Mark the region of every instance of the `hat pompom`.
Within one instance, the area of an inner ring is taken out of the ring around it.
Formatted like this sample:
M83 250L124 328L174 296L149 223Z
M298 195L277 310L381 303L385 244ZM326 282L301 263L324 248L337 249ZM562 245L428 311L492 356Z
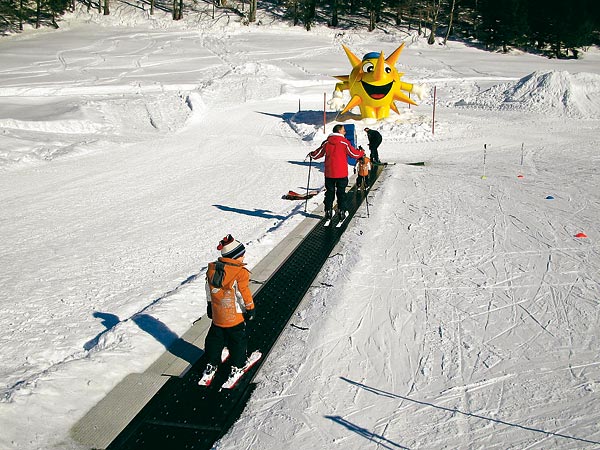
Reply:
M245 254L245 246L241 243L233 238L231 234L229 234L224 238L222 239L217 247L221 252L222 257L234 259L238 258Z

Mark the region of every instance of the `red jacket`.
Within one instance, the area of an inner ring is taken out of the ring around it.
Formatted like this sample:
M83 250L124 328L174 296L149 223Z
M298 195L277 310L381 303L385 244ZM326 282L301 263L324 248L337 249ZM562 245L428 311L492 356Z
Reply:
M364 156L364 152L354 148L351 144L342 134L336 133L332 133L321 145L319 148L310 153L311 158L318 159L325 156L325 178L348 178L348 165L347 156L358 159Z

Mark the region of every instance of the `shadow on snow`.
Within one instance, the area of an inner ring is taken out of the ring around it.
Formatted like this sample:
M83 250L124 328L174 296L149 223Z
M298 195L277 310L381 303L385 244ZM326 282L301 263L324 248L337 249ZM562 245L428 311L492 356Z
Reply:
M417 400L404 396L388 392L353 381L344 377L340 377L340 379L374 394L388 398L401 399L410 402L444 411L453 414L460 414L466 416L501 424L511 427L515 427L524 430L576 441L594 444L600 444L600 442L553 432L509 422L497 419L463 411L453 408L449 408L428 402Z

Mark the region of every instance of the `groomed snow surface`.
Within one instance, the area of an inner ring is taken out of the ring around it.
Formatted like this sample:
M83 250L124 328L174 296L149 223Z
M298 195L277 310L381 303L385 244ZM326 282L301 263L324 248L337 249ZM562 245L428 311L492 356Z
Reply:
M404 448L591 449L600 447L599 255L600 184L598 142L600 123L600 52L592 48L581 60L557 61L532 55L487 53L459 43L431 46L399 31L351 32L316 27L310 33L266 20L249 27L205 14L176 24L159 15L147 20L119 6L109 18L78 11L60 31L33 31L0 39L0 347L0 449L82 449L68 434L71 427L129 373L142 372L205 311L203 276L207 263L217 257L216 243L229 232L246 244L250 269L305 218L304 204L280 199L289 190L305 190L309 167L304 156L323 141L323 92L330 96L338 76L352 70L341 43L358 55L382 49L386 55L407 42L398 64L406 82L427 83L430 95L418 105L371 126L384 135L380 158L398 164L385 168L379 186L351 223L296 314L259 372L256 389L242 416L216 449L389 449ZM324 187L321 164L311 170L311 189ZM344 122L357 125L358 143L367 148L363 122L351 117ZM321 204L323 193L308 202L309 211ZM327 132L339 117L329 110ZM437 103L434 129L432 122L434 86Z

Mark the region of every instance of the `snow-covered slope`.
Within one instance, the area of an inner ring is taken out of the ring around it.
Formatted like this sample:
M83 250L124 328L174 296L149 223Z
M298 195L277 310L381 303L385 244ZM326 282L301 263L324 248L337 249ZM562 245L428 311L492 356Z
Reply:
M458 43L430 46L397 31L366 33L315 28L312 32L267 22L245 28L220 15L213 21L201 13L177 24L157 17L145 20L117 7L107 20L81 10L61 32L33 32L0 40L0 268L0 328L1 356L0 449L73 449L68 429L128 373L142 371L204 311L203 275L207 262L217 257L216 242L229 232L247 244L249 266L256 264L303 218L303 206L280 199L283 192L306 188L305 155L323 140L323 92L330 96L338 76L352 69L340 45L348 45L356 54L384 50L387 54L405 40L408 44L397 64L406 81L427 83L431 95L418 106L376 126L384 136L380 157L399 164L387 168L380 188L370 196L370 215L352 223L295 320L310 330L289 329L271 353L245 415L219 444L220 448L482 448L594 448L598 446L598 283L599 191L597 142L599 53L593 49L579 61L557 61L524 54L488 54ZM311 187L323 187L322 171L313 168ZM362 122L350 119L358 128L358 143L367 147ZM433 86L437 95L435 135L432 131ZM139 326L139 315L152 318L153 327ZM329 111L327 132L338 114ZM322 194L309 201L310 208L322 202ZM425 160L424 168L402 164Z

